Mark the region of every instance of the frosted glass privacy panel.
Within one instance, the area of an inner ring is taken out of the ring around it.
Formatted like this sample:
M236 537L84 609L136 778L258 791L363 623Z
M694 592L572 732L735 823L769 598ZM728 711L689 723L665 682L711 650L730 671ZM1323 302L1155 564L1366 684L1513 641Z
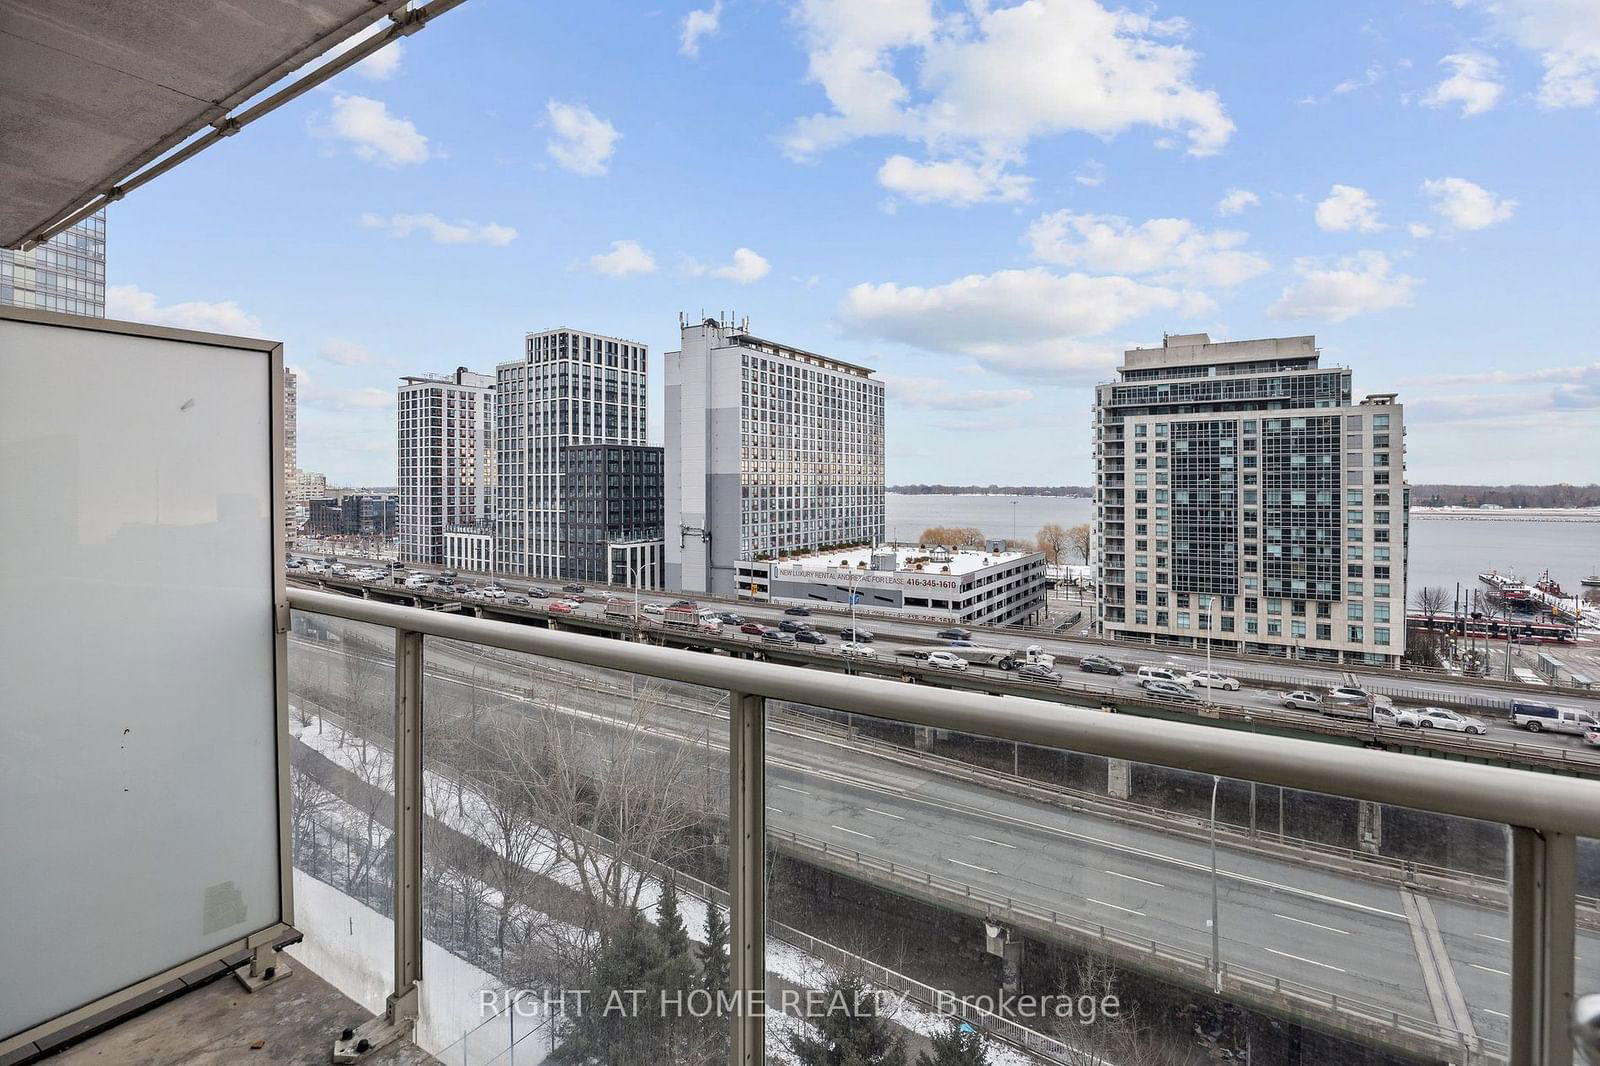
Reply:
M73 316L37 316L53 323L0 318L0 762L0 1041L276 923L281 918L274 611L275 537L272 360L269 342L180 339L54 325Z

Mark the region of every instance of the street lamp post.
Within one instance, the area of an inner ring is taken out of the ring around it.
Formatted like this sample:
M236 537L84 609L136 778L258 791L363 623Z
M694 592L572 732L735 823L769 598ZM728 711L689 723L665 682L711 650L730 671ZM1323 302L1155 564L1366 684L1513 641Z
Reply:
M1218 790L1221 776L1213 775L1213 788L1211 798L1210 837L1211 899L1212 966L1214 981L1214 991L1220 995L1221 989L1220 935L1219 928L1219 906L1216 841L1216 814Z

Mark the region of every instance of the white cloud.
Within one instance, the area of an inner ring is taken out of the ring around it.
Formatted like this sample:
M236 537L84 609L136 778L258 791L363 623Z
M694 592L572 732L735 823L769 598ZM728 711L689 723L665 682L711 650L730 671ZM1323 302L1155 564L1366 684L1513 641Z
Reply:
M367 227L386 231L396 238L403 238L419 231L427 234L437 244L484 244L494 246L505 246L518 237L517 229L495 223L475 223L466 221L448 222L430 213L403 213L384 217L369 213L362 216L362 224Z
M1498 79L1498 63L1491 57L1477 53L1460 53L1445 56L1440 62L1452 69L1453 73L1422 97L1421 103L1432 108L1442 108L1456 102L1462 106L1462 118L1472 117L1489 111L1498 103L1504 87Z
M1569 382L1600 381L1600 361L1585 365L1542 368L1527 370L1502 370L1449 374L1413 376L1403 379L1402 384L1433 387L1475 384L1503 385L1508 384L1537 383L1550 381Z
M1085 132L1105 139L1140 124L1186 136L1191 154L1206 155L1221 149L1234 129L1217 94L1192 83L1197 55L1176 40L1188 29L1182 20L1160 20L1126 11L1109 11L1095 0L1038 0L1005 6L974 3L962 12L935 11L933 0L886 0L872 4L849 0L802 0L797 15L809 57L809 76L826 94L832 110L797 120L782 140L787 153L802 160L862 137L895 136L924 144L934 158L970 153L995 163L1017 163L1031 139L1067 132ZM901 71L916 71L915 82L901 81Z
M990 410L1014 406L1032 400L1033 393L1024 388L975 389L938 378L905 376L886 374L883 378L889 399L905 407L923 410L958 411Z
M885 189L916 203L945 203L961 206L984 202L1009 202L1029 199L1032 178L1005 173L1003 163L991 160L978 163L950 160L920 163L904 155L897 154L887 159L877 173L878 181Z
M1259 204L1260 200L1259 196L1251 191L1234 187L1229 187L1215 209L1218 215L1228 216L1240 214L1246 209Z
M1518 205L1515 199L1498 199L1489 191L1468 180L1457 177L1425 180L1421 186L1423 193L1430 198L1432 208L1457 230L1478 230L1509 219Z
M1407 231L1410 236L1417 239L1424 239L1432 236L1433 232L1432 227L1424 223L1416 222L1411 222L1407 224Z
M1328 197L1318 204L1315 211L1315 220L1318 227L1325 231L1345 231L1376 232L1385 228L1378 216L1377 204L1363 188L1334 183Z
M1244 232L1221 230L1208 233L1184 218L1151 219L1136 226L1121 217L1063 210L1042 216L1031 225L1027 233L1033 258L1044 262L1114 274L1150 275L1157 282L1200 285L1234 285L1266 272L1271 266L1264 257L1238 248L1248 238Z
M371 352L363 346L345 339L333 338L322 343L319 348L319 356L325 361L342 366L352 366L370 364L374 358Z
M592 255L589 260L590 268L599 273L614 277L621 277L638 273L653 273L656 269L656 262L653 256L637 242L632 240L618 240L611 243L609 251Z
M693 276L709 275L714 278L731 281L741 284L749 284L764 278L770 272L770 263L762 256L747 247L740 247L734 251L731 262L721 267L709 268L692 261L687 265L687 272Z
M1393 273L1387 256L1383 252L1367 251L1341 259L1330 267L1318 259L1306 258L1295 261L1295 271L1301 278L1299 283L1285 288L1279 298L1268 310L1269 317L1295 319L1309 318L1340 322L1359 314L1410 306L1417 279L1408 275Z
M1539 96L1540 104L1549 108L1590 107L1600 103L1600 5L1588 0L1455 0L1458 6L1470 4L1486 11L1500 29L1522 47L1539 54L1544 70Z
M715 36L719 30L722 0L716 0L710 8L691 10L683 19L681 25L680 53L689 57L698 57L700 41L703 37Z
M1097 160L1088 160L1073 172L1073 181L1090 188L1101 186L1106 180L1106 167Z
M399 71L404 55L402 40L395 39L358 63L347 72L375 81L387 81ZM374 23L365 30L342 42L325 55L324 60L335 58L364 43L378 33L387 31L392 24L386 17Z
M393 166L421 163L434 156L426 136L420 133L410 121L390 114L384 102L358 95L334 94L325 132L349 143L360 158Z
M1118 351L1112 343L1084 341L1153 312L1190 316L1216 308L1203 294L1150 285L1120 276L1059 275L1040 268L968 276L934 287L862 283L850 289L838 309L843 323L858 334L906 344L927 350L968 356L985 367L1006 372L1051 376L1087 376L1112 366Z
M605 174L616 143L622 136L610 122L597 116L587 106L550 100L547 104L547 116L554 134L547 142L547 152L562 167L579 174L593 176Z
M233 300L218 302L193 301L160 306L157 296L134 285L111 285L106 288L106 314L108 318L146 323L184 329L243 336L261 336L266 330L260 318L245 311Z

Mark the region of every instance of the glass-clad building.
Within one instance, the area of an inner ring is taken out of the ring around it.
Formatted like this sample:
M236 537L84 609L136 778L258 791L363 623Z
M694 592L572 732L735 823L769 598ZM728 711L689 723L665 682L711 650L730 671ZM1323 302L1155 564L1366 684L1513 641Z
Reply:
M1369 664L1394 664L1404 653L1409 496L1404 473L1403 409L1389 393L1354 401L1349 368L1321 366L1313 336L1215 343L1205 334L1167 336L1160 348L1128 350L1117 381L1097 387L1095 420L1097 583L1103 633L1114 638Z
M100 211L31 250L19 253L0 248L0 305L26 307L98 317L105 317L105 258L106 234L104 213Z
M663 528L663 448L656 446L632 445L579 445L560 448L560 474L564 492L561 528L562 575L567 578L627 586L660 587Z

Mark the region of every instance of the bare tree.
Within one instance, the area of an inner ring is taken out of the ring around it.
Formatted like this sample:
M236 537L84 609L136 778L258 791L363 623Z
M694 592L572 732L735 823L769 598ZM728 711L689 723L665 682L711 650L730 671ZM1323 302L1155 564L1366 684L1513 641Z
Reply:
M1052 522L1044 525L1039 529L1037 536L1037 548L1045 553L1047 564L1058 565L1062 562L1061 557L1071 543L1068 532L1061 524Z
M1092 1019L1079 1015L1057 1021L1054 1034L1077 1051L1084 1066L1110 1066L1133 1063L1143 1066L1199 1066L1212 1060L1208 1054L1170 1029L1161 1031L1141 1017L1140 1012L1127 1002L1120 971L1112 959L1103 953L1088 952L1079 956L1075 965L1063 976L1061 994L1071 996L1078 1005L1091 999L1099 1012ZM1108 1001L1116 1004L1115 1014L1102 1009Z
M982 530L975 527L931 527L924 530L918 543L926 547L934 546L980 548L985 546L986 538Z
M1424 586L1417 589L1413 596L1413 603L1417 610L1422 613L1431 627L1436 616L1444 612L1451 604L1451 597L1448 590L1439 586Z
M1070 546L1074 553L1080 557L1083 564L1088 565L1092 548L1092 542L1090 526L1085 522L1071 527L1067 531L1067 535Z

